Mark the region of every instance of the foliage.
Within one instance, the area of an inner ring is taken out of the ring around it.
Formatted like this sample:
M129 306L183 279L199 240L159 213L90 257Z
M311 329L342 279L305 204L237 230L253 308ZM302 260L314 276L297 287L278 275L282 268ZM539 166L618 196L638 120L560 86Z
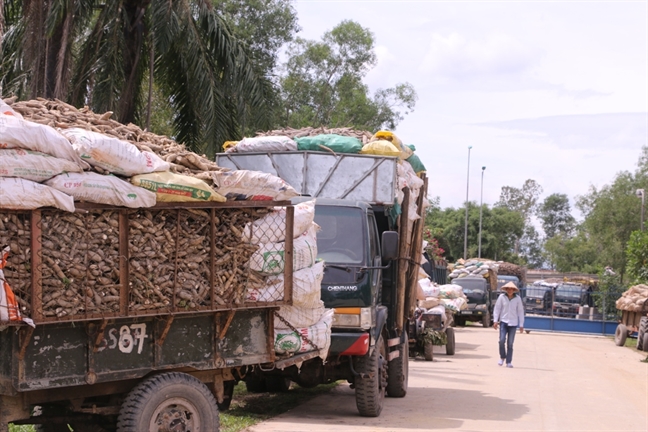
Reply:
M519 258L513 253L515 241L523 232L524 223L520 214L502 207L490 208L485 204L482 209L482 257L491 259L518 262ZM463 257L465 220L465 208L449 208L442 210L437 206L432 206L427 210L425 226L437 240L439 245L445 252L446 261L453 262ZM478 256L479 232L479 208L476 204L471 202L468 206L468 257L474 257Z
M437 331L429 328L425 328L419 336L418 341L421 346L425 346L425 344L430 343L433 345L447 345L447 335L445 331Z
M580 231L577 235L571 238L567 238L560 234L546 240L544 247L545 252L544 257L550 265L551 269L561 272L574 272L578 271L588 273L598 273L602 268L598 263L598 251L590 241L584 232Z
M146 110L144 79L148 76L156 84L173 109L174 137L199 152L213 153L226 140L240 135L239 113L241 106L249 106L262 115L271 84L254 70L244 49L232 36L210 2L191 0L164 1L158 0L109 1L101 0L46 0L38 7L30 7L27 1L3 2L7 27L2 49L2 84L5 94L15 93L19 98L56 97L77 106L88 105L95 112L113 111L121 123L141 123Z
M574 232L576 222L575 219L571 214L571 209L569 204L569 200L566 194L555 193L548 196L539 207L537 212L542 222L542 227L547 238L555 237L558 233L568 237Z
M599 312L604 314L605 319L615 319L618 314L616 307L616 300L621 297L621 295L625 289L621 283L620 276L614 272L606 269L599 274L599 282L597 291L594 294L594 303Z
M627 263L627 272L632 284L648 284L648 233L645 231L634 231L631 236L626 249Z
M543 248L543 243L537 231L533 225L527 224L524 228L524 232L519 243L519 254L524 262L518 263L526 265L530 268L542 268L544 263Z
M535 180L527 179L521 188L517 188L509 186L502 187L500 198L496 206L508 208L510 210L519 212L523 217L526 223L528 223L532 214L535 212L539 196L542 192L542 188Z
M425 228L423 234L423 239L428 242L427 245L426 250L431 259L435 261L438 260L443 259L443 255L445 252L445 250L439 246L438 241L434 236L429 228Z
M280 79L283 108L281 124L297 128L309 126L350 127L357 129L374 131L383 128L394 129L406 113L413 110L417 97L414 88L408 83L399 84L394 88L378 90L372 98L367 87L361 80L376 63L376 56L374 52L374 36L369 30L350 20L345 20L324 34L321 41L311 41L300 38L288 46L288 59L283 65L283 74Z

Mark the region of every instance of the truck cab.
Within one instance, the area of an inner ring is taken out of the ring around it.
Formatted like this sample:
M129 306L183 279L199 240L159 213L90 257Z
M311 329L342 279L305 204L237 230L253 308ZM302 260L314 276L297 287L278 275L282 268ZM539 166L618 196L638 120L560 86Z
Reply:
M593 306L592 287L584 284L566 282L558 285L555 291L555 294L553 306L554 315L566 317L575 317L578 313L580 306Z
M517 276L509 275L497 275L497 290L491 292L491 307L490 311L492 317L494 306L500 294L503 294L502 286L509 282L513 282L517 286L520 291L520 295L523 299L525 294L520 280Z
M490 286L485 278L480 276L467 276L462 278L458 278L453 281L453 284L460 285L468 299L467 309L458 312L455 321L458 325L465 325L465 321L481 322L484 327L489 327L491 323L491 313L492 309L491 292Z
M552 288L548 286L536 285L529 285L524 289L525 295L523 301L526 313L541 314L549 314L552 307Z

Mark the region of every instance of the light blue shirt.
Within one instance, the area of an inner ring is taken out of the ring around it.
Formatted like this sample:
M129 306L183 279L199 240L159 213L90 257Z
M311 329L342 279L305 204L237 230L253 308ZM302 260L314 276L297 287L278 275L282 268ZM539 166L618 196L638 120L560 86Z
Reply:
M524 307L520 296L517 294L510 300L505 292L499 296L495 305L493 315L493 322L504 322L511 326L518 326L522 328L524 327Z

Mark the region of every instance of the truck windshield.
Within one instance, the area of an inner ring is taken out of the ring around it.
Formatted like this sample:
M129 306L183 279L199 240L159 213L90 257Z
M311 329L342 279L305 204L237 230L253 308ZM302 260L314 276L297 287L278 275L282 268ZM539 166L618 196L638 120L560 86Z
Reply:
M485 280L482 278L468 279L470 278L461 278L463 279L456 280L452 283L462 286L463 291L466 295L475 293L481 295L486 292L487 286Z
M579 299L581 295L582 288L578 286L574 286L560 285L556 290L556 296L566 298Z
M548 290L548 288L532 287L526 289L526 297L537 298L542 298Z
M318 258L330 263L347 264L364 264L365 258L365 246L369 240L365 240L366 232L366 219L361 209L337 206L316 206L315 221L321 228L317 235Z

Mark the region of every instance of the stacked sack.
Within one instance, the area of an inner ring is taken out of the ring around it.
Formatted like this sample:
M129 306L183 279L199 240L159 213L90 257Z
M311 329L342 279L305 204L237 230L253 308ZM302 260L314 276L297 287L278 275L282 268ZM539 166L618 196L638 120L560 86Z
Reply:
M419 287L422 292L423 299L418 299L418 307L424 309L429 313L436 313L444 315L442 318L445 322L445 315L452 314L467 308L467 298L464 293L461 286L452 284L438 285L433 282L428 278L418 280Z
M633 286L623 293L621 297L616 302L616 308L620 310L635 312L641 312L645 302L648 300L648 286L643 284Z
M488 274L489 269L493 270L497 273L499 265L495 261L480 259L470 259L466 261L460 259L453 267L452 272L447 276L451 279L460 278L468 276L484 276Z
M333 311L325 309L321 298L321 284L324 272L324 261L316 262L317 251L316 234L319 227L314 221L315 207L315 199L295 205L293 232L293 306L280 306L274 321L276 353L289 355L312 351L316 349L305 338L313 342L320 350L321 359L325 359L329 349ZM265 286L257 289L249 289L247 293L247 301L261 301L268 302L284 300L285 239L285 208L279 208L245 227L243 237L260 247L250 259L250 268L265 277Z

